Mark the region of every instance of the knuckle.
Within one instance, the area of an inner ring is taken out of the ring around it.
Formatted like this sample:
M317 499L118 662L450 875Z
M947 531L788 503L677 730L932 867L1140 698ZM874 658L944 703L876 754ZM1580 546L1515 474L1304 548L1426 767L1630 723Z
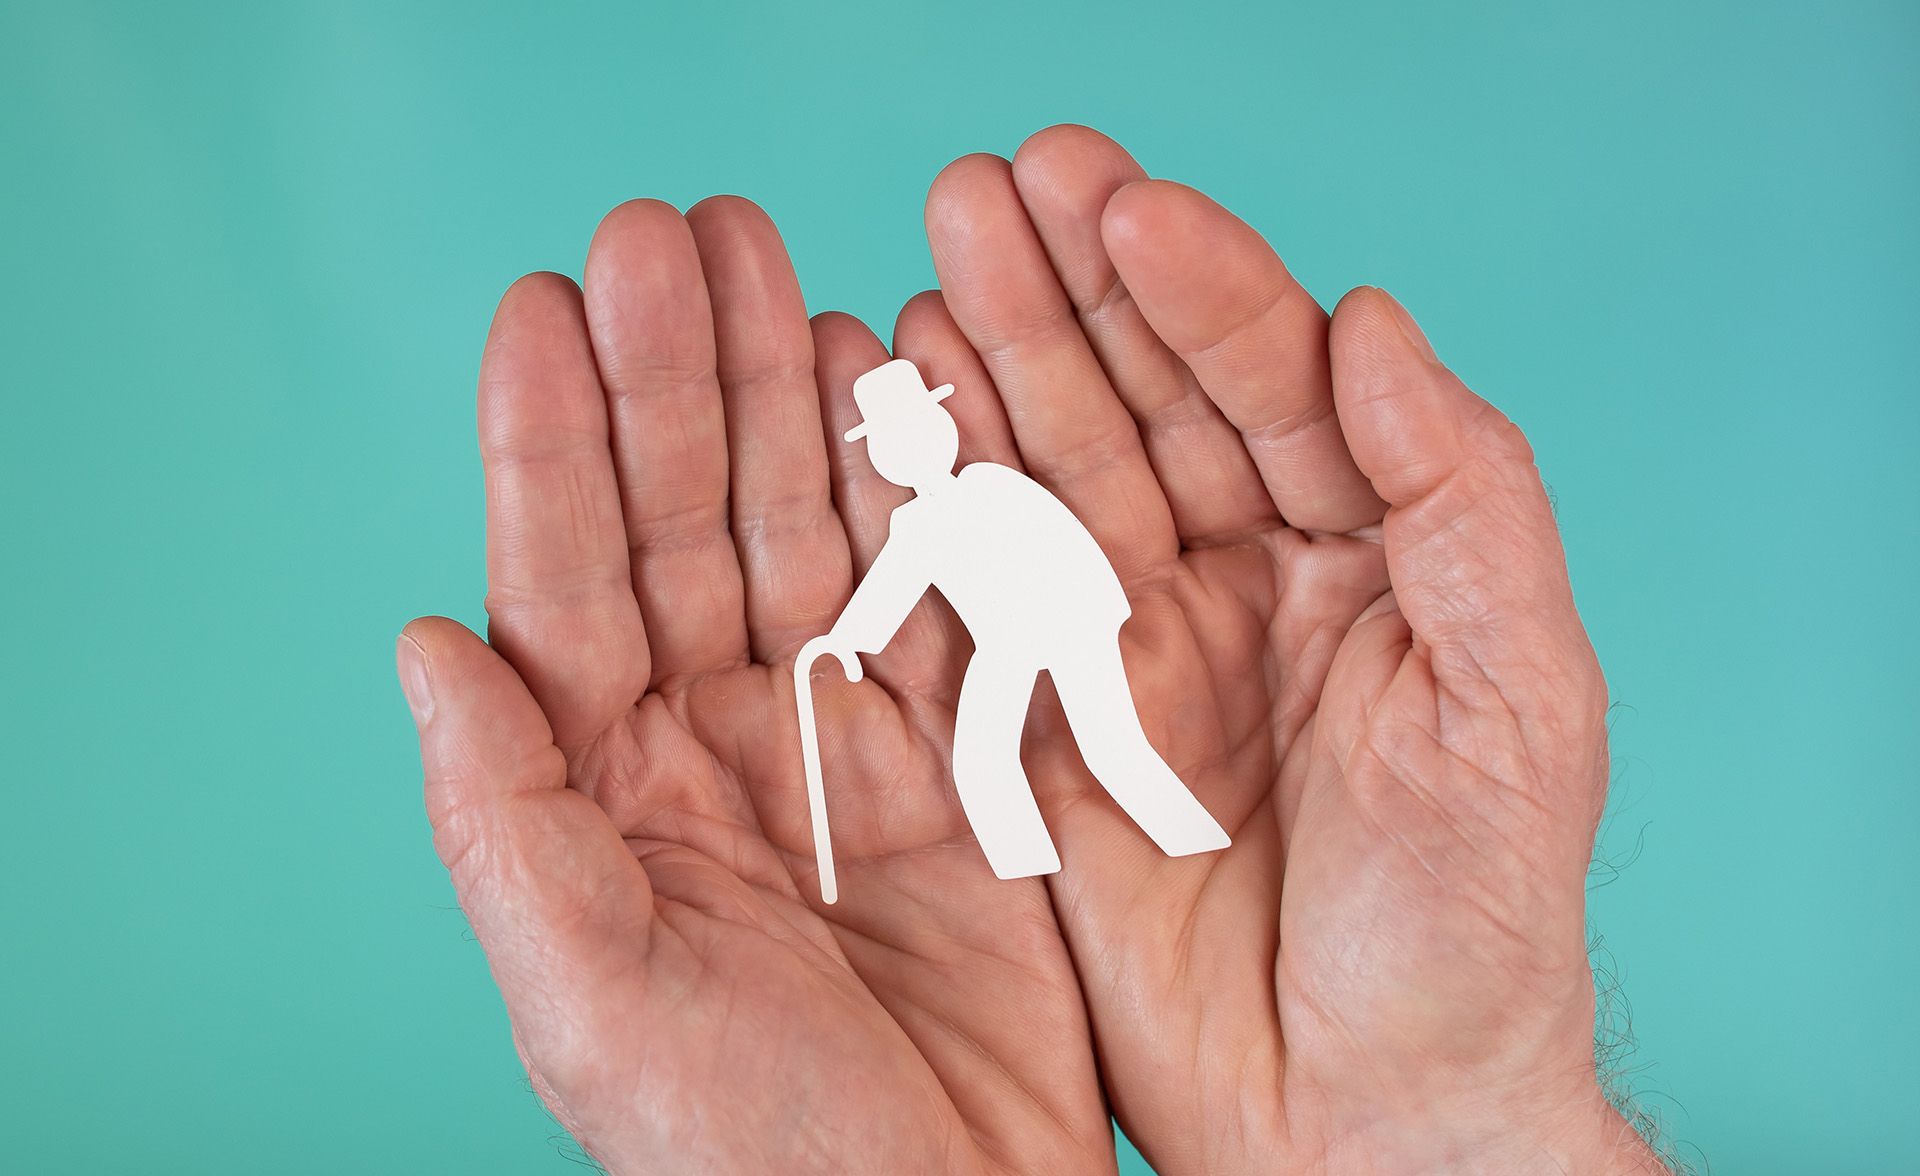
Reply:
M1503 466L1532 469L1535 465L1535 452L1523 430L1504 414L1482 400L1472 423L1477 449L1488 460Z

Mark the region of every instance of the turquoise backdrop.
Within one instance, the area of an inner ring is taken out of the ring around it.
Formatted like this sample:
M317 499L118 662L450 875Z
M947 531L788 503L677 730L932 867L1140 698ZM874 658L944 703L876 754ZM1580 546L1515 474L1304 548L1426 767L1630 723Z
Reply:
M494 299L523 270L578 271L597 217L624 197L751 193L781 222L812 304L879 321L932 278L919 227L923 190L943 161L1070 119L1114 133L1156 173L1198 183L1265 230L1323 302L1364 281L1401 294L1457 369L1527 427L1558 500L1579 596L1618 698L1616 791L1592 913L1638 1040L1621 1065L1684 1152L1730 1174L1919 1172L1920 966L1915 592L1920 420L1920 7L1893 3L1323 4L548 4L544 5L0 3L0 1168L12 1172L569 1172L570 1147L524 1085L488 975L427 841L412 730L390 674L393 633L418 611L482 622L481 507L471 405L478 349Z

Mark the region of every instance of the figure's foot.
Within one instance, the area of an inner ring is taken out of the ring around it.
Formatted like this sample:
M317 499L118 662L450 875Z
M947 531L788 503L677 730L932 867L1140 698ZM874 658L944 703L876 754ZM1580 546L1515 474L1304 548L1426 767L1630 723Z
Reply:
M1182 857L1229 848L1232 839L1187 787L1141 738L1141 750L1133 757L1115 762L1102 760L1095 769L1096 777L1129 818L1169 857Z
M1060 871L1059 857L1048 828L1017 758L980 770L976 757L966 754L965 745L955 747L955 783L963 811L983 853L997 878L1004 880L1050 874ZM1008 749L1018 749L1016 739ZM976 681L970 669L969 682Z
M1057 851L1043 828L1038 840L1021 845L991 845L983 840L981 846L996 877L1005 880L1046 875L1058 872L1061 867Z
M1225 830L1195 803L1196 813L1185 815L1176 828L1150 834L1158 847L1169 857L1180 857L1220 850L1230 847L1231 840Z

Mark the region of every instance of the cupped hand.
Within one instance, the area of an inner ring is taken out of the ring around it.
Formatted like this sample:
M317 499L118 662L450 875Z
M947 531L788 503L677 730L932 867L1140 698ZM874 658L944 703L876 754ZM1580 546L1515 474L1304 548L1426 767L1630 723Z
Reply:
M843 903L817 904L790 686L793 651L831 622L903 497L835 439L853 421L848 386L886 353L851 319L805 315L773 228L745 202L623 206L596 236L582 294L551 275L527 279L502 304L482 377L493 648L446 620L416 621L401 644L402 674L421 725L435 835L498 978L535 1085L586 1146L616 1170L1106 1170L1113 1164L1093 1052L1119 1119L1161 1171L1593 1171L1654 1165L1596 1083L1582 917L1585 869L1605 782L1604 687L1572 606L1550 510L1520 434L1444 370L1399 306L1374 290L1351 294L1329 321L1256 234L1194 191L1149 181L1117 146L1084 128L1054 128L1006 161L964 158L935 183L927 218L942 288L903 310L894 348L946 383L969 459L1023 466L1087 521L1126 583L1135 613L1123 636L1131 683L1153 741L1235 839L1223 854L1166 860L1094 785L1043 687L1023 751L1064 864L1047 882L993 880L953 799L945 762L965 639L937 601L923 606L858 687L815 668Z
M1607 777L1604 681L1573 604L1553 514L1521 432L1444 368L1403 308L1379 290L1357 289L1328 317L1253 230L1192 189L1150 179L1121 148L1086 128L1058 127L1033 137L1011 161L974 155L951 164L932 187L926 219L940 286L904 310L894 344L935 382L953 382L982 456L1026 468L1087 522L1121 574L1135 610L1122 639L1135 696L1153 742L1234 838L1224 853L1168 860L1103 796L1075 754L1056 705L1037 709L1026 756L1063 860L1051 896L1086 998L1105 1085L1122 1126L1161 1172L1586 1172L1657 1168L1657 1162L1602 1094L1593 1059L1594 997L1584 938L1584 884Z
M1042 880L998 882L979 859L945 773L963 641L951 618L924 609L856 686L826 657L813 670L843 899L823 908L813 867L791 668L801 643L828 630L903 493L878 479L853 447L826 444L853 425L852 378L888 358L880 342L845 315L808 320L785 250L767 217L746 201L717 197L682 215L664 204L636 201L612 212L593 239L582 290L555 274L526 277L503 298L483 357L479 409L487 500L489 641L444 618L412 622L398 645L402 681L419 724L435 840L504 996L516 1041L538 1092L583 1146L614 1171L807 1172L1112 1171L1115 1153L1077 980Z

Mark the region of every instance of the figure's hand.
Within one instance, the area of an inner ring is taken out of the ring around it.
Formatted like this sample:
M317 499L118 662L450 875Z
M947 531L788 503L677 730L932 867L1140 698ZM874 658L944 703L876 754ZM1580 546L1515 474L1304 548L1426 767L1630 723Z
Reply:
M943 172L928 199L928 230L941 287L903 310L895 350L956 391L949 404L981 456L1025 467L1082 517L1113 559L1135 605L1122 644L1148 734L1234 839L1224 853L1168 860L1104 797L1075 754L1056 705L1040 709L1026 754L1064 862L1052 892L1087 997L1106 1085L1122 1125L1160 1171L1592 1172L1657 1164L1601 1093L1592 1056L1594 1002L1583 927L1584 884L1607 777L1604 682L1573 605L1552 513L1522 434L1443 367L1403 309L1377 289L1352 292L1329 319L1255 232L1195 191L1146 177L1116 144L1080 127L1040 133L1012 161L968 156Z
M851 682L858 683L864 679L864 669L853 640L833 630L823 637L821 654L833 657L839 663L846 678ZM807 652L803 647L802 656Z
M745 201L720 197L681 215L652 201L617 208L595 235L582 291L554 274L524 278L502 300L481 369L480 428L487 487L490 646L450 620L427 618L409 625L398 647L402 680L419 723L434 837L501 989L532 1081L558 1117L611 1170L753 1172L1112 1171L1115 1161L1081 996L1042 881L998 882L983 866L945 777L959 635L927 614L913 621L857 687L820 668L815 694L843 900L818 907L790 669L798 647L836 616L901 497L835 439L855 422L851 379L888 358L866 328L841 315L808 322L785 251L766 216ZM861 659L836 650L856 679Z

